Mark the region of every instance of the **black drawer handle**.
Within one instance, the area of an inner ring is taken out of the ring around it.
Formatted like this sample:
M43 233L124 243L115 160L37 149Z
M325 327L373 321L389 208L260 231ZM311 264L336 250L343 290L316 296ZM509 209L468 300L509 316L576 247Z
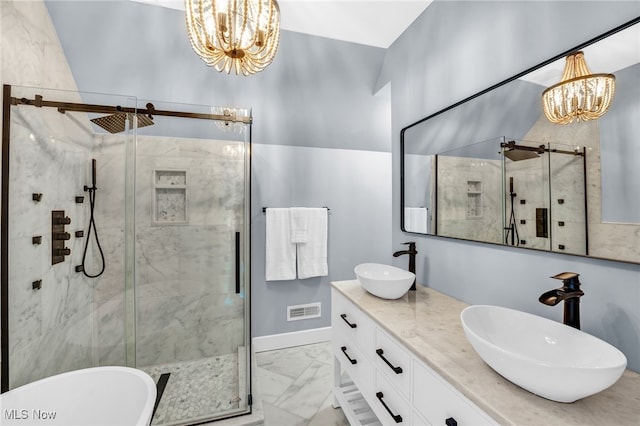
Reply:
M357 326L357 324L353 323L351 323L346 319L347 315L348 314L341 314L340 317L352 328L356 328Z
M396 423L401 423L403 420L401 416L402 415L398 415L394 414L386 404L383 399L384 396L382 392L378 392L377 391L376 396L381 403Z
M454 417L450 417L445 420L445 422L446 426L457 426L457 422Z
M352 364L357 364L357 360L350 357L349 356L346 351L347 350L346 346L342 346L341 349L341 350L346 357L350 362Z
M393 366L383 355L383 349L377 349L376 352L379 357L397 374L401 374L403 371L401 367L397 366Z

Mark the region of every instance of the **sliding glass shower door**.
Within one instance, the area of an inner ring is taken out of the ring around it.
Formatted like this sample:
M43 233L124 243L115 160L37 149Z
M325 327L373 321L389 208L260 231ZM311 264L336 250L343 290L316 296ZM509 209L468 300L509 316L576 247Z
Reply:
M152 424L182 424L242 413L249 409L248 361L249 355L245 264L248 257L248 199L249 195L248 132L247 125L169 117L158 117L153 128L140 128L136 137L135 190L135 351L136 365L150 374L160 383L161 397ZM159 105L154 108L177 110L179 105Z

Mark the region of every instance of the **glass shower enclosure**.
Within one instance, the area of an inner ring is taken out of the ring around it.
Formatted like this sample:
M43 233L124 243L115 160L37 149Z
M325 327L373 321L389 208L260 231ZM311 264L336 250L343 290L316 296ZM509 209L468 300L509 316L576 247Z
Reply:
M146 371L157 382L158 398L152 421L156 425L192 424L245 414L251 412L249 255L250 139L251 117L231 109L140 100L136 97L72 92L35 88L3 86L2 291L2 392L59 373L95 366L126 365Z

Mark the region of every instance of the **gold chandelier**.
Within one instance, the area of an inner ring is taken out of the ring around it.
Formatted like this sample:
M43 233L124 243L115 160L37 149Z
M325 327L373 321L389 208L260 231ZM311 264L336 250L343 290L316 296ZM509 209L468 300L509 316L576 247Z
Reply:
M551 122L558 124L567 124L575 121L585 121L595 119L603 115L608 111L615 92L615 76L611 74L592 74L586 64L583 52L579 51L566 56L566 63L561 82L546 89L542 95L544 113Z
M280 21L279 7L276 0L185 0L186 22L192 47L208 66L214 67L217 71L230 73L232 69L238 74L248 75L263 71L272 61L279 45Z

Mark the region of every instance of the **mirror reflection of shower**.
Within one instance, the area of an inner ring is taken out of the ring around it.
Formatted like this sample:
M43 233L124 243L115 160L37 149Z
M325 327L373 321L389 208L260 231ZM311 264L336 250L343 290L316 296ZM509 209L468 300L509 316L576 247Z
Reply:
M545 146L533 147L522 145L517 145L515 141L510 141L501 143L502 153L505 158L514 162L540 158L541 155L545 153ZM508 215L508 221L504 229L506 231L504 244L514 246L518 246L526 240L521 240L519 235L515 212L515 201L517 194L514 190L514 176L509 176L509 191L508 195L510 202L510 211Z
M97 189L96 182L96 160L92 159L91 176L92 174L92 184L90 187L86 185L84 187L84 191L89 193L90 215L89 223L82 258L82 271L85 276L89 278L96 278L103 274L106 268L106 264L103 250L100 243L95 223L94 210L95 212L96 193ZM93 232L95 241L101 260L101 267L97 273L90 273L87 271L86 258L93 228Z
M503 231L503 244L524 247L582 253L587 251L586 242L569 237L571 230L581 228L586 222L586 210L584 206L586 190L585 171L585 151L573 146L551 142L544 144L532 141L504 139L500 144L502 157L503 175ZM550 184L551 178L555 183L553 188Z

